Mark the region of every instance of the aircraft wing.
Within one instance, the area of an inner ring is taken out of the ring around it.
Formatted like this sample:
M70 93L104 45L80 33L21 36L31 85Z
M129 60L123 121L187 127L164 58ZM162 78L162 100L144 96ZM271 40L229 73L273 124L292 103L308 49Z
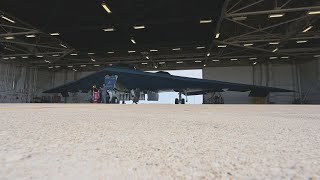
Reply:
M269 92L293 92L293 91L284 89L260 86L227 82L212 80L200 79L183 77L170 75L169 73L162 72L154 73L146 72L138 70L114 67L108 67L108 68L73 82L71 82L44 92L45 93L56 93L79 92L80 89L83 92L87 92L91 89L92 85L96 85L100 88L103 84L105 75L118 75L118 81L128 89L136 89L147 90L156 92L163 91L188 91L188 95L192 95L205 94L209 92L216 92L231 91L246 92L250 91L250 96L259 97L263 97L267 96Z

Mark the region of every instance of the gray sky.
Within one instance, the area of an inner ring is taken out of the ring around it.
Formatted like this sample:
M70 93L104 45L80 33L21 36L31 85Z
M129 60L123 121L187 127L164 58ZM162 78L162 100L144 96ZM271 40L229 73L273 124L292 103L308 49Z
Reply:
M139 103L142 104L174 104L175 100L178 96L178 93L174 92L173 93L167 92L169 93L160 93L159 96L159 101L157 102L140 101ZM169 72L172 75L187 77L197 78L202 79L202 69L199 69L195 70L183 70L167 71L165 72ZM199 96L189 96L188 98L188 102L185 103L187 104L202 104L203 100L203 96L201 95ZM182 97L185 98L185 96Z

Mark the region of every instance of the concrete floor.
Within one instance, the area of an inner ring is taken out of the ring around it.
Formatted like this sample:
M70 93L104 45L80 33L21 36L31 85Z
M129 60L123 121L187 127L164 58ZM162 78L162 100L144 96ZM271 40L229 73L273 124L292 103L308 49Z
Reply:
M94 105L90 104L78 105L73 104L69 105L59 104L55 105L43 104L0 104L0 179L172 179L210 179L214 178L245 179L299 179L320 179L320 106L232 105Z

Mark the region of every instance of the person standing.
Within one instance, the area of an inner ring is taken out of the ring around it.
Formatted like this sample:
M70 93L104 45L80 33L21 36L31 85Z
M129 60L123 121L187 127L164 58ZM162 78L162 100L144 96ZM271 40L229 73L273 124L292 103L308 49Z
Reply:
M102 97L102 103L105 103L103 104L107 103L107 88L105 84L104 83L102 88L100 88Z

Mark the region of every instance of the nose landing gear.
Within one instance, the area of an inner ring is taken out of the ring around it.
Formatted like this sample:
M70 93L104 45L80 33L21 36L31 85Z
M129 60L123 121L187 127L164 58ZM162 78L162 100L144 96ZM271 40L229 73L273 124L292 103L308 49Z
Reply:
M175 100L175 104L185 104L185 102L186 102L184 98L182 98L182 92L179 92L179 98L176 98Z

